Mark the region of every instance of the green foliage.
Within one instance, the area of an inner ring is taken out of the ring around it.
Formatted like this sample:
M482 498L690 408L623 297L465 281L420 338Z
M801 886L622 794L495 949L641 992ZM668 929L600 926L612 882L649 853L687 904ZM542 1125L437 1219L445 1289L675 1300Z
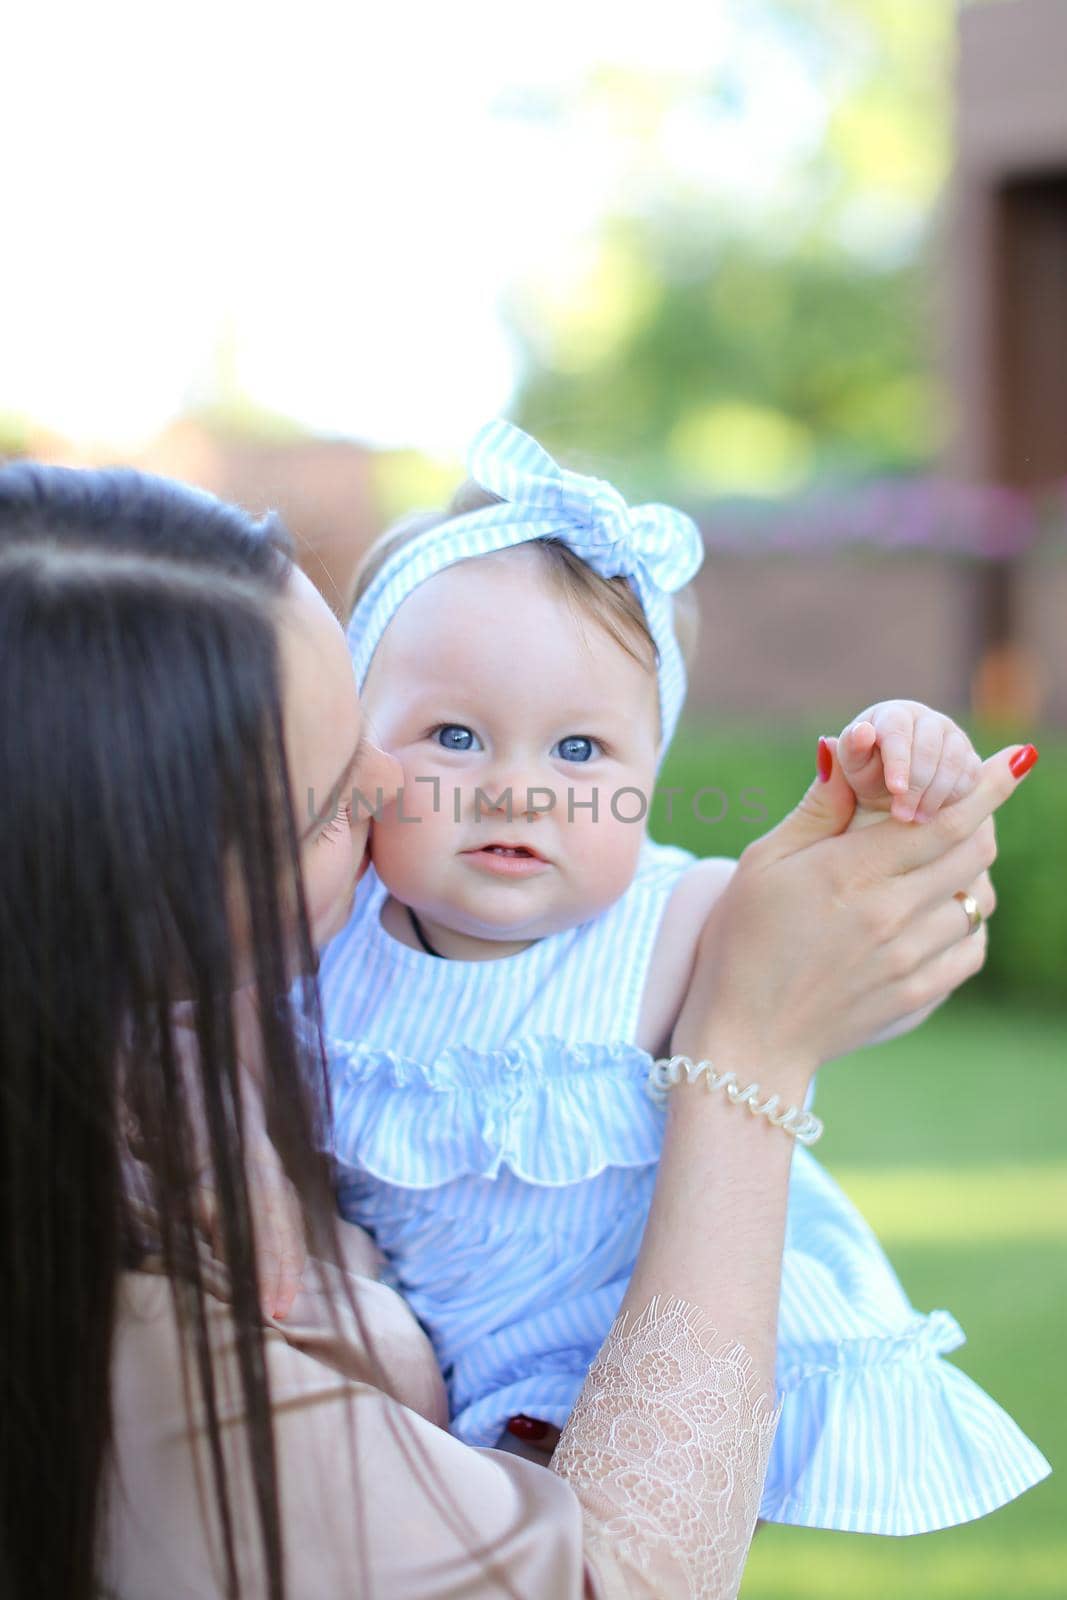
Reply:
M1040 751L1040 760L1016 795L996 813L999 856L991 872L998 898L985 968L964 990L965 997L999 998L1008 1003L1067 1009L1067 914L1062 890L1067 882L1067 741L1061 732L1027 732ZM681 845L699 855L735 856L793 807L813 777L818 734L839 732L838 727L698 726L685 723L668 758L654 797L649 825L656 838ZM1012 741L1015 730L967 726L983 759ZM667 792L674 786L683 792L671 798Z
M1019 793L997 813L998 858L991 871L998 898L986 967L978 980L985 992L1023 1003L1042 1000L1067 1008L1067 906L1063 897L1067 879L1067 740L1044 730L1033 737L1041 758ZM998 729L995 738L984 738L978 747L984 756L1008 743L1011 736Z
M656 225L618 222L611 232L617 244L631 252L651 286L640 317L622 340L584 367L535 366L527 379L518 406L521 423L569 460L578 445L605 460L625 462L620 475L632 493L662 491L667 477L673 492L693 500L714 492L795 491L814 478L896 470L929 462L938 442L935 401L921 312L923 270L915 263L885 271L857 271L854 264L817 249L787 260L763 257L738 239L707 240L703 276L678 280L671 259L679 227L693 227L692 219L662 218Z
M788 494L814 481L928 467L942 442L942 405L929 307L932 215L949 160L949 69L954 7L945 0L907 7L896 0L751 0L730 10L737 37L716 72L672 79L600 76L583 88L582 108L619 128L641 154L633 169L636 198L613 202L564 293L533 280L512 297L511 320L526 356L526 372L514 408L519 422L578 466L587 451L632 494L671 494L691 502L722 493ZM668 133L680 111L708 137L709 166L719 133L732 150L752 132L750 194L742 172L710 174L704 183L678 170L678 146ZM795 139L769 139L762 96L783 70L786 100L778 117L797 119ZM805 94L824 107L818 137L804 121Z
M23 454L28 450L31 436L29 426L25 419L16 414L0 410L0 459L15 457Z

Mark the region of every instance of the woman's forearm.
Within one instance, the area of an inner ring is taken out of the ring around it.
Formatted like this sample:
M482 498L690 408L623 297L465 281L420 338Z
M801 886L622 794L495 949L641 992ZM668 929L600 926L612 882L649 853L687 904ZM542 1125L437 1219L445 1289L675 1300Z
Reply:
M734 1600L757 1517L777 1420L774 1377L777 1311L793 1138L700 1082L678 1084L669 1093L665 1142L643 1243L618 1320L601 1348L552 1460L552 1468L570 1481L584 1505L588 1549L606 1574L620 1571L619 1591L673 1600L699 1595L711 1600ZM677 1029L672 1048L752 1081L754 1056L735 1038L687 1036L684 1025ZM811 1069L764 1057L757 1080L801 1105Z
M654 1295L679 1295L706 1309L720 1333L743 1343L772 1394L777 1316L789 1175L795 1141L787 1133L728 1100L723 1091L708 1092L703 1079L695 1083L681 1082L669 1091L665 1138L656 1187L641 1249L622 1309L635 1313ZM765 1090L779 1092L785 1104L801 1105L815 1065L756 1057L752 1049L723 1034L702 1039L687 1037L683 1022L671 1047L696 1059L710 1058L717 1070L734 1070L743 1086L755 1079Z

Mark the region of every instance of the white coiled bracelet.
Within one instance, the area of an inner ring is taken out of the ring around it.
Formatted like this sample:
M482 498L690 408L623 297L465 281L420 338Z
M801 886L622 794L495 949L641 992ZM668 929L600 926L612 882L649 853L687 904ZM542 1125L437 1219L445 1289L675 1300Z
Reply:
M723 1088L731 1103L747 1105L751 1114L765 1116L772 1125L779 1127L803 1145L811 1146L822 1136L824 1123L813 1113L794 1106L779 1111L780 1096L772 1093L762 1104L758 1102L763 1092L758 1084L752 1083L742 1089L734 1071L717 1072L710 1061L703 1060L695 1064L687 1055L655 1060L649 1072L646 1088L651 1098L664 1105L668 1091L684 1077L690 1084L703 1077L708 1091Z

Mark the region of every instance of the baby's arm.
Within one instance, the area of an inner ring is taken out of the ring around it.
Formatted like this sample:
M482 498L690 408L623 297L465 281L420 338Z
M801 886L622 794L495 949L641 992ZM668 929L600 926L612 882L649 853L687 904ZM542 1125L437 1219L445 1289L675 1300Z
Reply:
M858 800L849 828L862 826L890 815L901 821L926 821L971 791L977 781L982 762L968 736L950 717L912 700L891 700L871 706L850 721L842 733L837 746L839 763Z
M732 857L712 857L697 861L679 880L663 914L648 971L639 1018L636 1043L655 1057L665 1054L692 975L698 941L709 912L730 879L737 864Z

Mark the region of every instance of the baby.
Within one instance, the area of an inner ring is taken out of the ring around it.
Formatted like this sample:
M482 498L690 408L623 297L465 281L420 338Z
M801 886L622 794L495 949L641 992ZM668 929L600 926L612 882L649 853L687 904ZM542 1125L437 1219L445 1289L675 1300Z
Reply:
M370 729L404 769L403 791L374 818L371 862L346 927L325 949L320 976L331 1064L338 1196L342 1214L372 1231L392 1277L430 1333L449 1384L455 1434L475 1445L495 1445L506 1426L529 1437L563 1425L616 1312L636 1257L655 1174L664 1114L646 1090L653 1058L667 1051L703 923L735 864L652 842L644 826L657 770L673 734L686 690L675 597L701 564L702 544L691 520L663 506L630 509L610 485L562 469L521 431L496 421L477 436L470 463L477 489L455 515L395 531L370 553L348 634ZM760 1512L764 1519L857 1531L913 1534L980 1516L1044 1476L1048 1465L1006 1414L942 1355L964 1339L948 1312L916 1313L865 1222L805 1148L795 1152L783 1273L777 1382L785 1400ZM927 818L971 789L981 763L952 721L906 700L868 708L842 735L838 755L858 797L856 826L885 816Z

